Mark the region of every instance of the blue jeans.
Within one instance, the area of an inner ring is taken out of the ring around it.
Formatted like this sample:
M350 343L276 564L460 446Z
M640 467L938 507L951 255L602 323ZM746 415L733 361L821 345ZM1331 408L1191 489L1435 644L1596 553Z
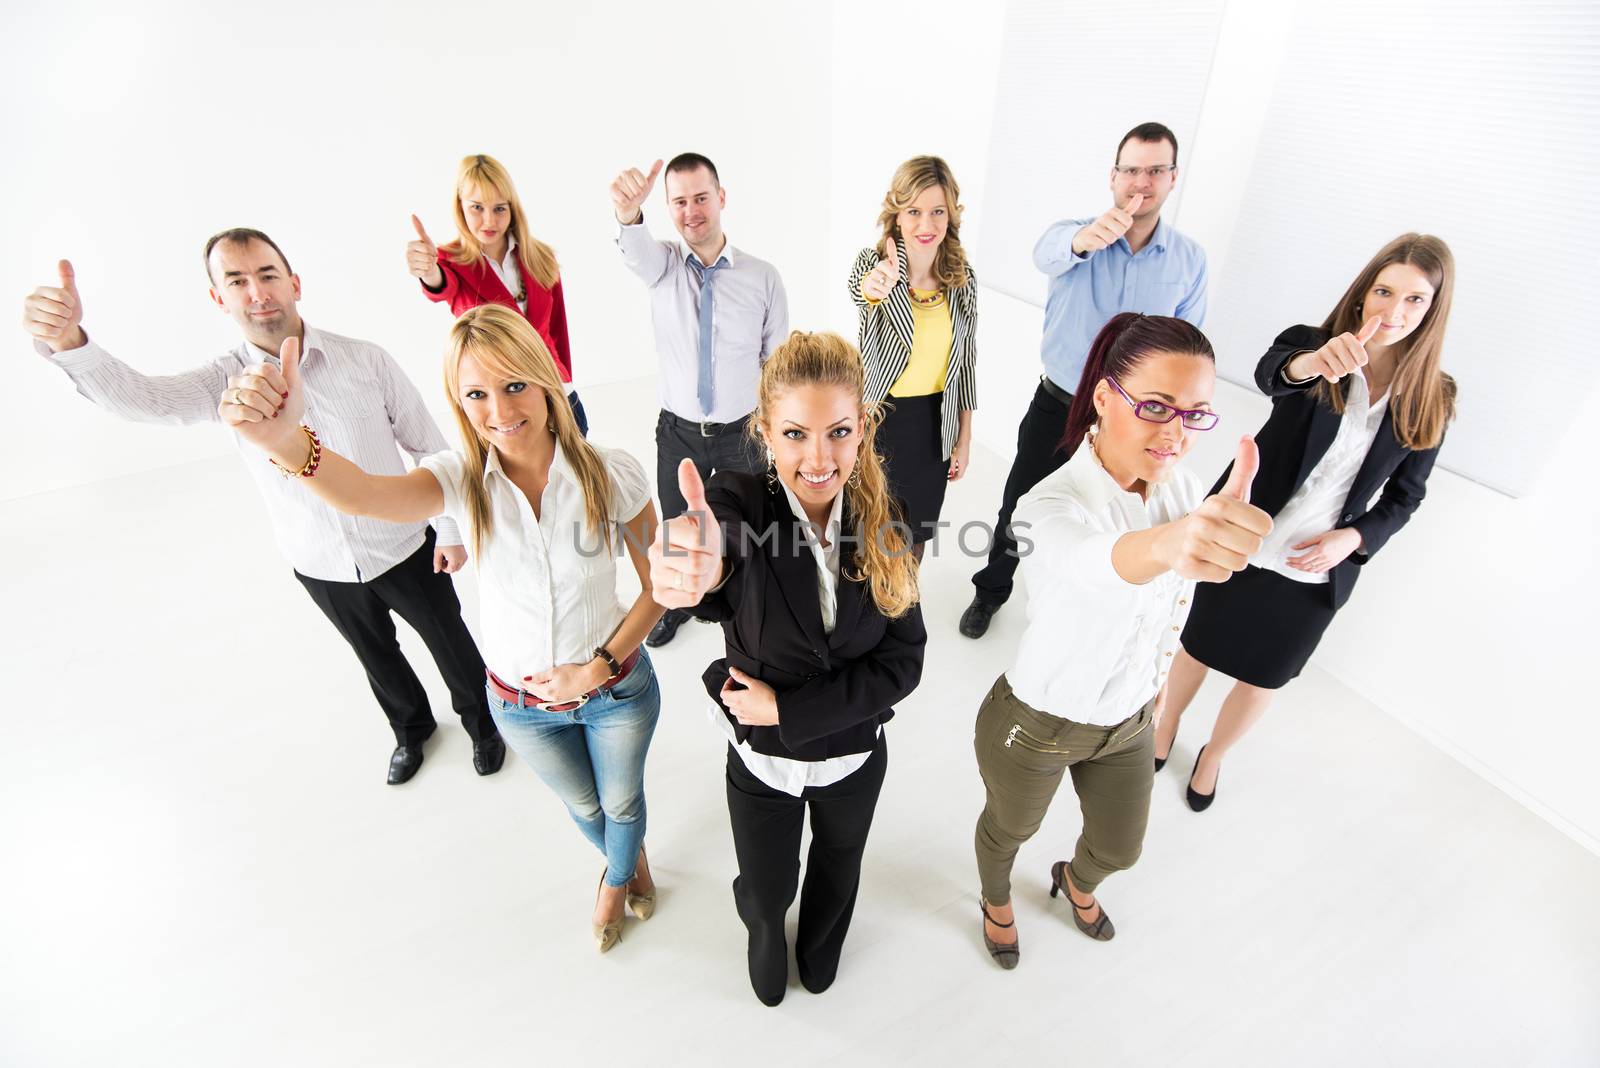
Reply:
M549 712L508 702L489 691L488 706L503 739L561 799L581 831L607 858L606 884L615 888L631 881L647 824L643 774L645 758L659 716L660 690L650 659L641 648L639 660L627 677L571 712Z

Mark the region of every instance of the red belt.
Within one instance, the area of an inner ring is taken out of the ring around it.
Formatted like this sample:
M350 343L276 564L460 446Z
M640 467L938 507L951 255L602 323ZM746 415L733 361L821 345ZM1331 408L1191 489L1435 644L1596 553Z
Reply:
M638 647L621 662L619 674L595 689L573 700L553 705L532 692L511 687L486 668L486 675L491 691L504 701L522 707L536 707L543 711L556 712L566 712L582 707L589 699L612 687L626 678L639 660L640 653Z

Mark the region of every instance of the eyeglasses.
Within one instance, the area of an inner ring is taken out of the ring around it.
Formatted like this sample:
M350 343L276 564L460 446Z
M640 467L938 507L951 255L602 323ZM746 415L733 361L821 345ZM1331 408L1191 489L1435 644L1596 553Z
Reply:
M1129 405L1140 420L1164 424L1181 416L1183 428L1198 431L1207 431L1214 428L1220 420L1220 414L1208 409L1180 409L1154 400L1134 401L1112 377L1106 376L1105 381L1111 384Z
M1118 176L1129 179L1136 178L1141 174L1153 179L1161 178L1177 170L1177 164L1168 164L1144 167L1132 166L1114 166L1114 170Z

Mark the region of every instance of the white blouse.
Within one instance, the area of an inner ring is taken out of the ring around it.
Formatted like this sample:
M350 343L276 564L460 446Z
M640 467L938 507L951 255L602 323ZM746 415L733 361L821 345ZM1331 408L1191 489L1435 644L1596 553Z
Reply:
M478 555L483 655L490 670L510 684L562 664L589 662L596 647L612 634L626 613L616 591L616 556L627 551L618 525L636 517L651 499L650 483L639 461L623 450L593 446L603 461L610 485L608 506L613 522L609 543L586 525L583 490L558 441L537 518L525 494L505 475L495 450L489 449L483 479L489 495L494 530ZM464 499L465 459L454 449L427 457L419 463L438 479L445 498L445 514L456 519L464 533L472 528Z
M870 752L843 755L818 761L803 761L755 752L748 743L738 741L732 724L719 706L710 706L711 718L721 729L745 766L757 779L773 789L798 797L806 787L823 787L839 781L860 768L871 756ZM820 545L799 501L787 485L781 485L794 515L801 519L807 542L817 566L818 591L824 633L831 634L836 624L838 583L840 576L839 535L842 517L843 492L836 496L826 526L827 548Z
M1021 498L1012 518L1021 556L1020 565L1028 590L1028 626L1020 642L1016 664L1006 675L1017 697L1035 709L1077 723L1112 727L1134 714L1160 690L1170 669L1195 585L1169 571L1142 585L1121 579L1112 564L1112 548L1122 535L1179 519L1195 509L1205 496L1201 482L1191 472L1178 467L1166 481L1149 486L1147 499L1121 488L1099 463L1086 439L1066 464Z
M527 310L527 296L521 275L519 262L516 253L516 239L508 235L506 252L502 261L497 262L486 255L484 257L516 303L520 311L525 315ZM522 299L517 299L520 292Z
M1329 572L1311 573L1289 566L1288 558L1301 555L1308 550L1291 548L1335 528L1360 469L1382 425L1389 398L1388 392L1371 403L1364 375L1354 373L1333 443L1300 487L1274 518L1274 527L1249 563L1302 583L1321 584L1329 582Z

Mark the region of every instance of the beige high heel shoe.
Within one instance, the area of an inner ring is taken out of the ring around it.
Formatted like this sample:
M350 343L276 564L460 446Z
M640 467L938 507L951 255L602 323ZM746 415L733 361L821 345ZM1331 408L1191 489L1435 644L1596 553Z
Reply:
M619 943L622 937L623 917L619 917L617 920L591 926L597 945L598 952L605 953ZM603 870L597 890L597 904L600 890L604 885L605 871Z
M656 904L656 890L652 879L652 888L644 893L635 893L630 889L626 895L626 904L640 921L648 920L653 914ZM650 871L644 847L641 843L639 862L644 866L645 872Z

